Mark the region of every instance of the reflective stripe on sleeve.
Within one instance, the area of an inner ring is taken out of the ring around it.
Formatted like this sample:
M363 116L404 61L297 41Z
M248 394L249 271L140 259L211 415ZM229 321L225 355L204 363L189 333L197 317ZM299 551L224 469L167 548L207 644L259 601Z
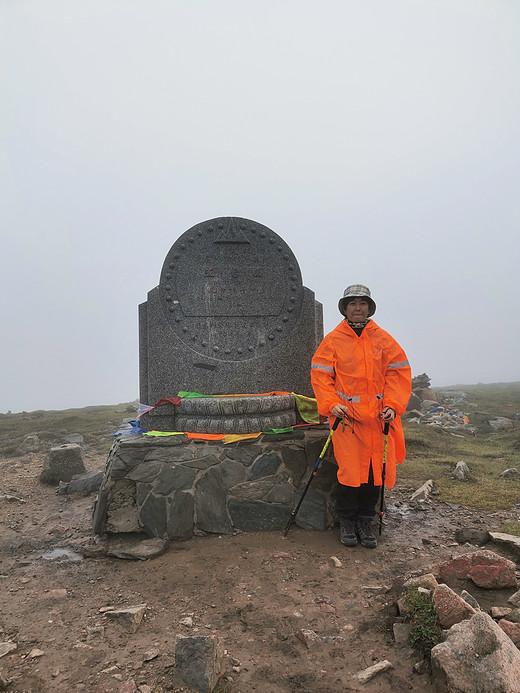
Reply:
M388 364L388 369L391 369L407 367L410 365L408 360L401 362L396 362Z
M331 373L335 373L333 367L324 365L322 364L313 364L315 363L311 364L311 369L316 369Z
M337 390L336 391L336 392L340 398L346 400L346 401L355 403L360 402L360 396L349 396Z

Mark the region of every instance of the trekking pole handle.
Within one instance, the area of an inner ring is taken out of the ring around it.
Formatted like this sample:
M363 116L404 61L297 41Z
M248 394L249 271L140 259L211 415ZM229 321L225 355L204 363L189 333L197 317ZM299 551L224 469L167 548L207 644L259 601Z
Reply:
M385 422L384 424L384 428L383 432L385 436L388 435L390 427L390 422Z

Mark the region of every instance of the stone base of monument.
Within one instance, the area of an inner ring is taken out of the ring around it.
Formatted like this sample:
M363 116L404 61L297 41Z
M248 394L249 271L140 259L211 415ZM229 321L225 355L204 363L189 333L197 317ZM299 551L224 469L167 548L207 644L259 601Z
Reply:
M234 434L251 433L272 429L289 427L297 424L297 412L294 394L285 395L255 396L225 396L182 399L178 405L168 403L162 404L141 415L139 424L143 430L170 431L178 431L198 433Z
M281 530L285 527L315 465L328 434L327 426L313 426L277 436L264 434L257 439L226 445L212 441L190 440L184 435L157 438L137 435L122 436L116 440L109 454L102 484L94 507L93 527L95 534L143 532L146 536L173 539L187 539L198 533L229 534L237 530L252 532L267 530ZM299 511L295 524L305 529L324 530L334 525L334 493L336 485L336 464L330 451L330 458L323 461Z

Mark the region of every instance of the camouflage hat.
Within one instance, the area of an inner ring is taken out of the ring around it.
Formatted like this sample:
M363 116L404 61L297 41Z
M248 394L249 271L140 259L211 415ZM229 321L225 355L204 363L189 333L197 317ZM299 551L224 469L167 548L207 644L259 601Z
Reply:
M366 286L359 284L355 284L347 287L344 292L343 297L339 300L338 305L339 310L342 315L345 315L346 307L349 301L355 298L361 298L366 299L369 305L369 311L368 316L370 317L376 312L376 305L371 296L370 290Z

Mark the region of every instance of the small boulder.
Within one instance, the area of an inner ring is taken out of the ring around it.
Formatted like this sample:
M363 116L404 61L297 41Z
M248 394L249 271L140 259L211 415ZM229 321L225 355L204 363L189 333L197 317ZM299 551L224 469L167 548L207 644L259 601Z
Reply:
M463 481L469 476L470 472L469 468L466 462L460 460L456 465L453 474L455 478L460 481Z
M449 630L445 641L431 648L431 664L433 677L439 690L454 693L516 693L520 692L520 652L501 628L485 612L479 611L471 618L455 625Z
M424 500L428 499L430 494L433 489L434 483L432 479L426 481L422 486L413 493L410 499L412 501Z
M497 417L489 420L490 426L496 431L507 430L513 427L513 424L511 420L505 417Z
M67 434L65 437L65 442L68 443L73 443L81 445L85 442L82 435L78 433L70 433L72 434Z
M38 452L40 449L41 442L39 438L36 434L31 434L26 436L20 445L18 446L17 451L19 454L24 455L33 452Z
M506 619L501 619L497 624L512 641L516 647L520 648L520 623L513 622Z
M440 584L435 590L433 596L433 603L438 616L441 627L445 629L450 629L453 625L471 617L476 613L475 609L461 597L445 584Z
M448 583L454 580L462 580L471 579L477 586L488 589L496 589L516 587L517 583L515 563L506 559L491 551L485 549L469 553L442 564L438 567L438 574L441 580Z
M504 470L500 475L502 478L507 479L517 479L519 475L519 472L517 468L511 468Z
M104 470L96 470L73 476L69 482L64 481L60 481L58 491L59 495L66 495L77 494L86 496L100 489L104 474Z
M76 475L85 473L86 469L83 460L81 447L77 444L64 444L57 447L51 448L43 469L40 475L40 480L44 483L57 484L61 481L70 481Z
M212 693L224 671L223 651L215 635L203 636L192 636L188 637L177 635L175 645L175 667L177 672L187 685L201 693Z
M122 609L114 609L110 611L106 611L105 615L108 619L116 621L122 625L125 630L132 633L136 632L141 622L147 606L146 604L141 604L129 607Z
M488 543L490 540L490 535L488 531L476 528L464 527L456 529L455 536L456 541L460 544L468 543L476 545L482 545Z

